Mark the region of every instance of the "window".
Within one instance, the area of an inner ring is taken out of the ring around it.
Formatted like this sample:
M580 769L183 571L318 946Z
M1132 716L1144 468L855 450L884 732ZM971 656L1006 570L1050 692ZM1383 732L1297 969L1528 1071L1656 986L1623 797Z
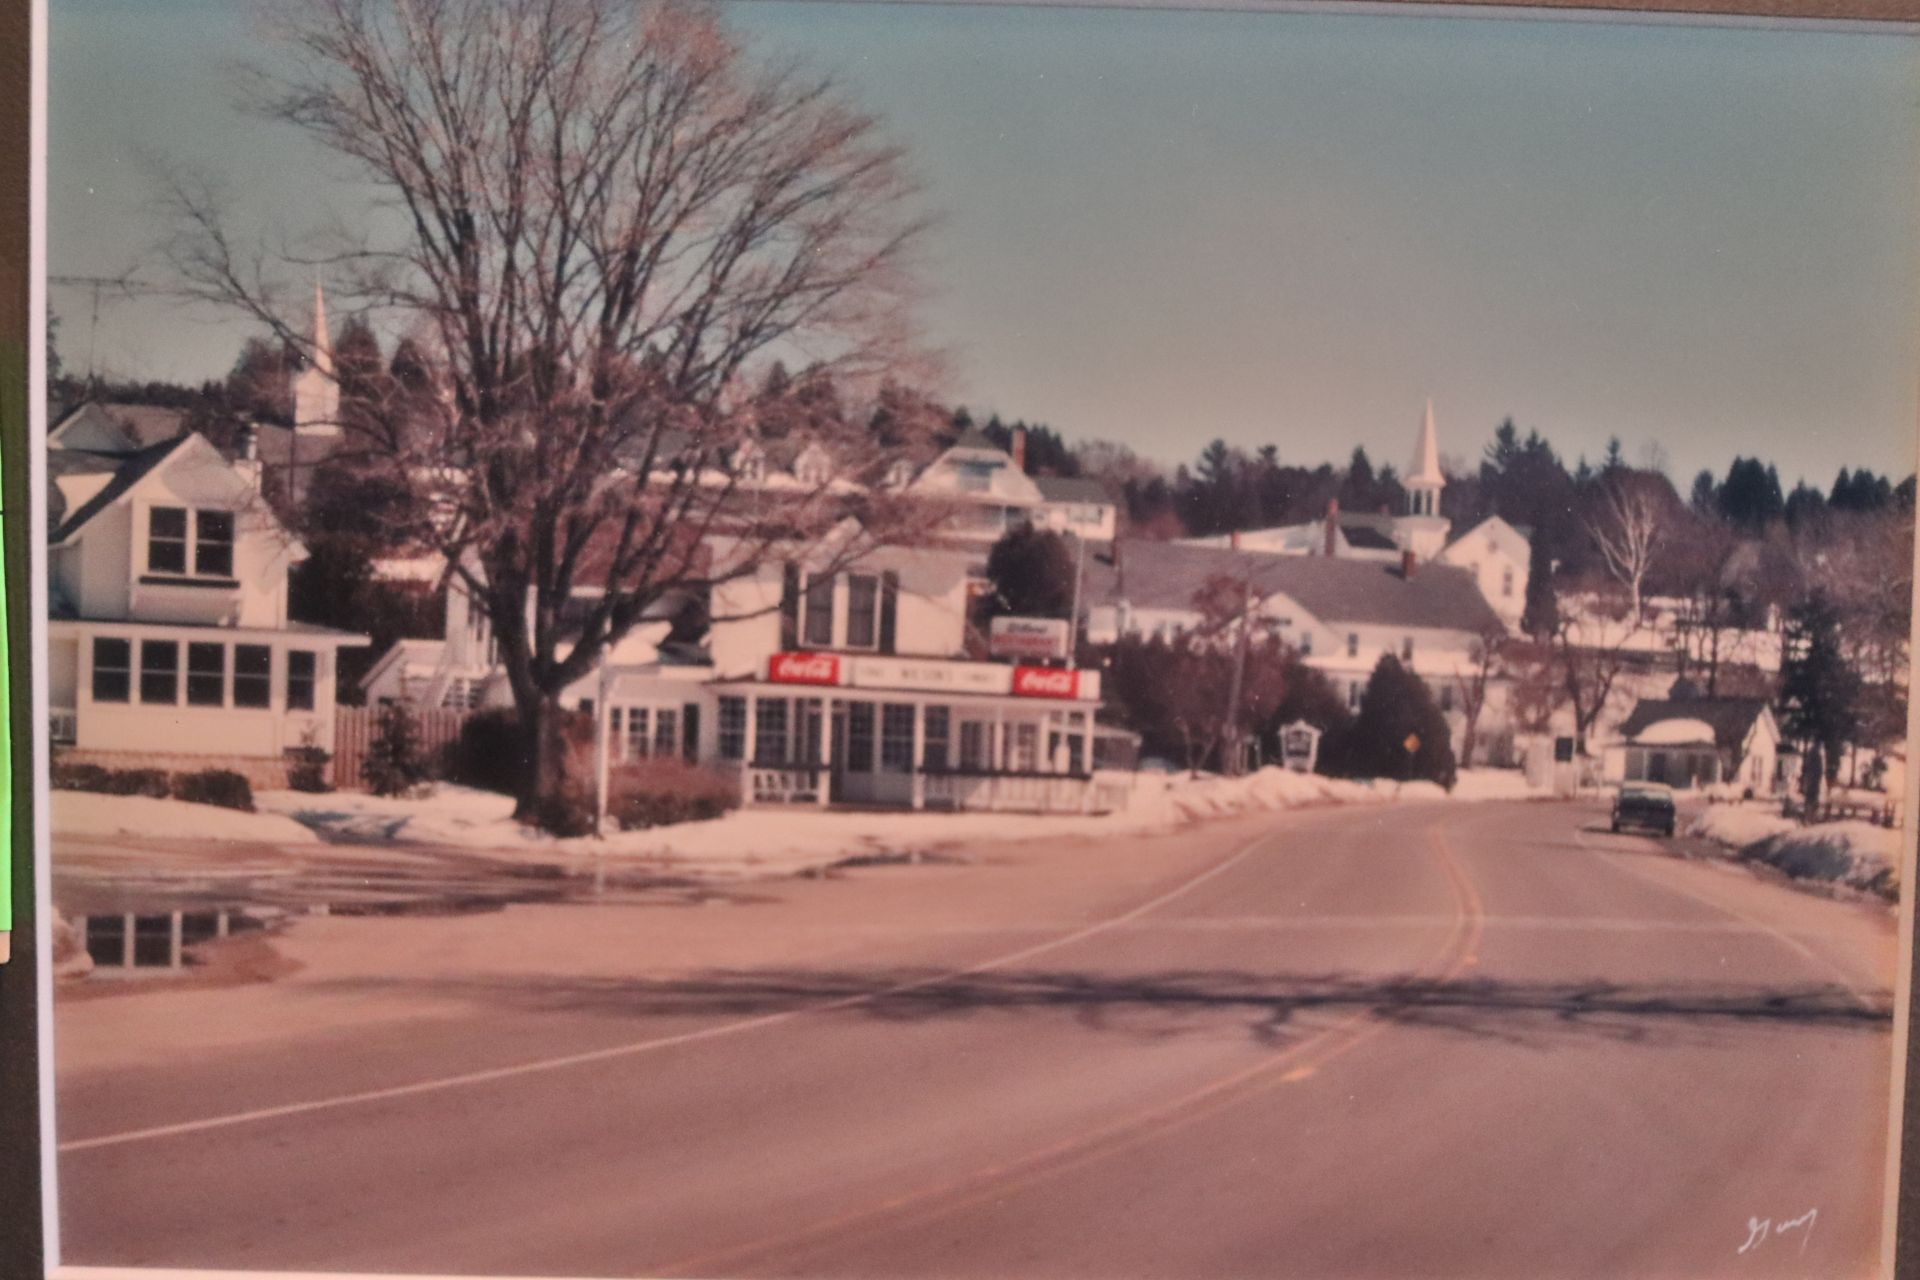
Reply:
M225 700L226 648L225 644L196 642L188 644L186 694L189 705L222 706Z
M848 610L846 644L848 648L872 648L877 644L878 578L871 575L848 575Z
M198 510L195 515L194 573L201 575L229 578L233 575L234 533L234 516L228 511Z
M679 749L679 716L677 710L662 708L655 711L654 721L653 751L655 755L663 757L673 756Z
M781 698L766 698L759 701L756 707L756 738L755 751L756 763L783 764L787 762L788 740L788 700Z
M833 642L833 608L835 579L831 574L810 579L805 592L803 642L809 646L830 647Z
M874 704L867 702L852 702L848 704L846 765L850 772L869 773L873 771L874 759Z
M1362 699L1362 687L1359 681L1348 681L1348 708L1355 711L1360 707Z
M1441 685L1439 702L1441 711L1445 713L1450 713L1454 710L1455 692L1453 684L1449 682Z
M968 720L960 724L960 765L964 768L982 770L992 767L989 737L990 725L984 722Z
M1513 593L1515 575L1512 567L1508 567L1503 570L1501 596L1510 598Z
M314 710L316 703L317 658L313 651L290 650L287 655L286 694L286 708L290 710ZM476 684L463 678L458 683L458 687L450 686L446 694L455 699L452 705L471 709L477 700L478 689Z
M179 701L179 643L174 641L143 640L141 644L140 702L173 704Z
M887 704L882 708L880 753L881 765L884 770L895 772L908 772L912 767L912 755L915 715L915 708L908 704Z
M923 768L936 770L945 769L948 765L950 742L950 711L948 707L928 706L924 712L923 749Z
M188 512L183 508L157 507L150 510L148 538L147 564L149 572L183 574L187 571Z
M1010 768L1015 771L1034 772L1038 770L1039 736L1039 727L1036 723L1030 721L1017 723L1011 726L1010 757Z
M233 705L237 707L264 708L270 706L271 666L272 651L267 645L241 645L234 646Z
M1405 636L1403 640L1401 657L1403 661L1410 661L1414 653L1414 639L1410 636Z
M962 492L987 492L991 489L994 469L990 463L960 463L957 469L957 485Z
M92 647L92 697L94 701L123 703L130 702L131 678L131 641L121 638L96 637Z
M1347 657L1357 657L1359 648L1359 638L1357 633L1349 633L1347 640Z
M746 702L742 696L721 696L718 702L718 752L721 759L731 761L741 760L745 753L746 717Z
M1313 634L1310 630L1302 631L1300 638L1299 652L1303 656L1310 656L1313 651Z

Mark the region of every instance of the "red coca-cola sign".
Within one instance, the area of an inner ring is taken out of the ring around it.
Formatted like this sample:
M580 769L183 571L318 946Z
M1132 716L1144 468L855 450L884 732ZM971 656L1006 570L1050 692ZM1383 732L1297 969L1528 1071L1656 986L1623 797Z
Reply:
M1070 699L1077 698L1079 691L1079 672L1075 670L1021 666L1016 666L1013 672L1012 693L1016 696Z
M840 658L834 655L802 652L776 653L770 657L768 665L768 680L777 683L830 686L840 684Z

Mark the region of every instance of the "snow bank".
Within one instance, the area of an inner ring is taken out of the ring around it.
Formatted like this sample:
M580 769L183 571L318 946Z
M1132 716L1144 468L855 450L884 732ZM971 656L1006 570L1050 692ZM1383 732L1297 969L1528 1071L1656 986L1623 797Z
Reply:
M307 826L275 812L247 813L220 807L152 797L111 795L84 791L56 790L51 793L51 819L53 834L94 838L128 836L166 839L227 840L277 844L311 844L321 838Z
M1144 834L1175 829L1196 820L1320 805L1447 800L1449 794L1432 783L1372 783L1301 774L1271 766L1244 777L1103 773L1101 782L1127 789L1128 802L1122 810L1104 815L1046 815L979 813L923 813L880 820L870 813L793 809L744 809L713 820L642 831L610 833L605 839L552 839L514 822L510 797L444 784L428 797L398 800L355 793L262 792L255 799L262 809L338 840L391 845L439 845L497 852L619 857L696 867L704 874L765 874L803 869L863 855L913 853L957 845L1033 839ZM1518 774L1489 770L1464 775L1455 799L1502 799L1533 795Z
M1805 826L1760 806L1715 806L1689 826L1688 833L1735 850L1740 859L1763 863L1794 877L1842 884L1891 898L1897 897L1898 831L1866 822L1850 821Z

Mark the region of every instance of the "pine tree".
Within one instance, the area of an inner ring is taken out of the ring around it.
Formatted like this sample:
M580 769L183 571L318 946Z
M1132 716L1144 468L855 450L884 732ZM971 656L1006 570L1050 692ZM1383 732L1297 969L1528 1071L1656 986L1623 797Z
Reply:
M1817 592L1790 610L1784 636L1784 657L1781 674L1780 717L1783 735L1802 749L1802 791L1809 807L1817 805L1822 782L1837 775L1840 754L1854 725L1862 687L1860 678L1847 662L1840 646L1840 613L1822 593Z
M1451 790L1457 773L1450 729L1425 682L1404 667L1394 655L1383 654L1369 680L1358 715L1335 746L1339 771L1352 776L1400 780L1428 780Z
M404 703L394 702L381 709L375 735L369 746L360 772L373 794L386 797L406 795L428 779L430 772L412 713Z
M1553 580L1553 565L1545 541L1536 535L1530 544L1528 580L1521 626L1527 634L1537 639L1548 638L1559 626L1557 596Z

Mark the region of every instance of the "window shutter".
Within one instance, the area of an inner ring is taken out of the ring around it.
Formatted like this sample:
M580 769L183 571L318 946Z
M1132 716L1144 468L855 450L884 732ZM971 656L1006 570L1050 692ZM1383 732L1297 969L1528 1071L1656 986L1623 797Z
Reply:
M684 704L682 715L683 737L682 745L684 758L690 762L697 762L699 758L700 706L695 703Z
M880 607L879 634L879 653L891 655L897 651L897 617L899 586L899 576L896 571L888 570L883 573Z
M783 565L783 577L780 607L780 631L779 642L781 650L795 650L799 646L800 571L796 564L790 562Z

